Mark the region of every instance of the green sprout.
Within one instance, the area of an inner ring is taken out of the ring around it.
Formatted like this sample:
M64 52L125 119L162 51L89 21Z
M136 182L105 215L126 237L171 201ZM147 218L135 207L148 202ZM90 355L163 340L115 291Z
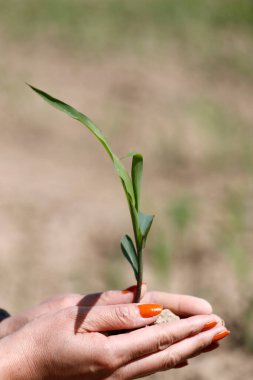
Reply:
M137 304L140 300L142 280L143 278L143 260L142 255L146 240L153 221L154 215L143 214L140 210L141 184L143 165L143 158L140 153L132 152L128 153L126 157L132 158L131 177L128 173L121 161L112 151L107 139L99 128L86 116L74 108L67 104L30 85L28 86L33 90L52 106L63 112L82 123L86 127L96 136L105 149L113 163L115 170L121 181L125 193L129 208L133 228L135 245L129 235L124 235L120 243L121 249L123 254L132 267L137 283L137 289L135 295L135 301Z

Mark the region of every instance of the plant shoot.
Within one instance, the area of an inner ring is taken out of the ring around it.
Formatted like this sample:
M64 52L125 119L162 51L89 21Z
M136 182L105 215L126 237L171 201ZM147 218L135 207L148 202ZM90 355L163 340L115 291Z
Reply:
M30 85L32 90L33 90L52 106L65 113L71 117L77 120L86 127L93 133L103 146L113 163L115 170L121 181L128 204L133 228L134 238L134 243L129 235L124 235L121 240L120 245L123 254L132 267L137 283L137 289L135 295L135 303L140 301L141 288L143 276L143 250L145 246L145 243L153 221L154 216L142 213L140 210L141 188L141 184L143 168L143 158L140 153L132 152L126 156L132 158L131 175L129 175L121 160L113 153L107 139L102 132L88 117L69 105Z

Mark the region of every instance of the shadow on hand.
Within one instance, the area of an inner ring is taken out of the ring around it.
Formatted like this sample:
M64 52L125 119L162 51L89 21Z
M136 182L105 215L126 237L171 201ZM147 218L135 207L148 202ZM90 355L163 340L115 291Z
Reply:
M77 304L78 310L76 317L74 329L75 334L79 332L81 327L91 308L96 305L103 295L105 293L92 293L94 294L89 294L84 296ZM106 335L116 335L128 332L130 330L114 330L112 331L106 331L100 332ZM132 294L133 299L132 302L133 302L135 295L134 291ZM88 309L85 313L83 309L84 307ZM102 303L105 305L110 305L110 303L105 302L107 303ZM115 304L114 301L112 304L116 305Z
M81 311L83 307L92 308L92 306L96 305L103 293L92 293L94 294L89 294L84 296L78 303L77 305L78 307L78 312L77 314L74 328L75 334L78 332L84 321L89 312L89 310L87 310L87 313L83 313L83 310L81 313Z

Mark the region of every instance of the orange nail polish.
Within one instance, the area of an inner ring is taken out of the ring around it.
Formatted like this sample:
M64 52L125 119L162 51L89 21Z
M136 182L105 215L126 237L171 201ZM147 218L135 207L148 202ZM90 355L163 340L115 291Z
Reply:
M121 293L125 294L130 293L135 293L137 289L137 285L132 285L134 286L131 286L123 290L121 290ZM142 282L142 285L147 284L144 282Z
M212 321L210 322L209 322L204 325L202 331L201 329L202 333L204 331L206 331L216 326L218 322L216 321Z
M231 331L226 330L217 334L213 337L212 342L215 342L224 338L231 333L229 332Z
M162 305L158 304L142 304L138 305L138 306L140 314L143 318L149 318L157 315L160 314L163 308Z
M137 285L132 285L134 286L131 286L121 291L121 293L125 294L130 293L135 293L137 288Z

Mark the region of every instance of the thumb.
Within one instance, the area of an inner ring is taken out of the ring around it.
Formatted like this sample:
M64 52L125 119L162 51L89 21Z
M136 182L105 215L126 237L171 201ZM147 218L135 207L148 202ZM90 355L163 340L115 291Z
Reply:
M159 304L125 304L121 305L111 305L88 307L78 307L68 308L71 315L71 319L75 318L75 333L79 332L100 332L116 330L125 330L143 327L154 322L163 309L163 306Z

